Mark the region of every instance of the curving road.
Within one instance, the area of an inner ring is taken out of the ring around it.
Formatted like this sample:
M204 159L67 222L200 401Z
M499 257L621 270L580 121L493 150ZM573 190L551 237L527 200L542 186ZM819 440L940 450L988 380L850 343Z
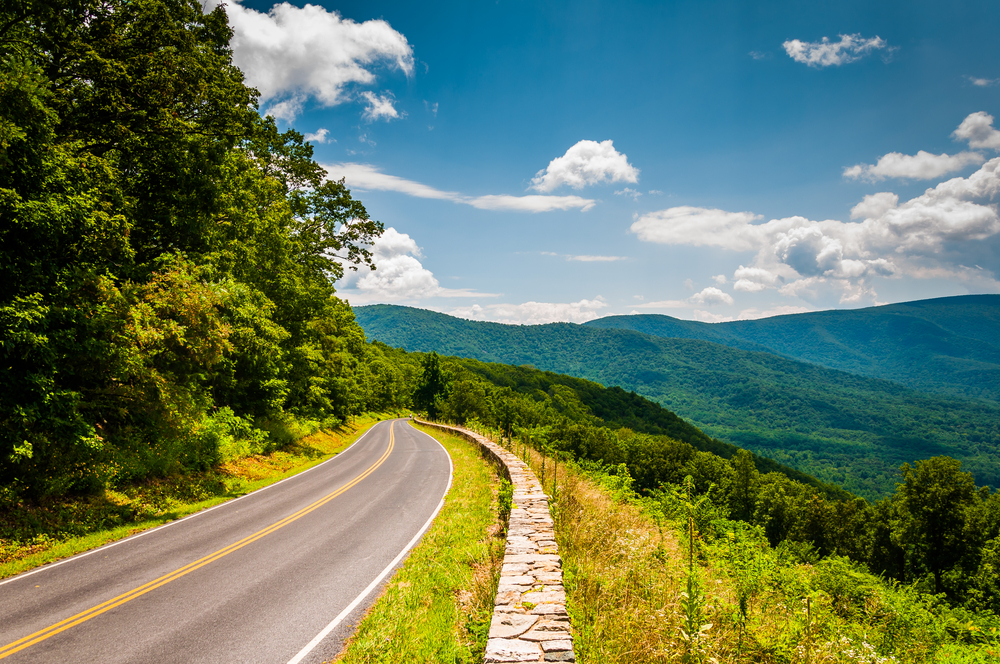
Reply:
M72 558L0 582L0 660L7 662L144 662L211 663L226 662L309 663L327 661L337 654L362 613L377 595L376 590L434 518L451 481L451 460L439 443L400 420L378 423L349 449L306 472L203 512Z

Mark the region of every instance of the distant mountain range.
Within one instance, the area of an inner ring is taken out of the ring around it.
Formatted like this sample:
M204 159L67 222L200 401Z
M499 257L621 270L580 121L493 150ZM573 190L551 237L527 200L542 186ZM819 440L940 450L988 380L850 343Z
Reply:
M892 491L900 463L942 454L959 458L981 484L1000 486L1000 394L994 377L1000 369L997 336L1000 296L966 296L849 311L820 312L722 324L703 324L661 316L614 316L579 325L565 323L525 326L469 321L426 310L388 305L357 307L354 313L369 337L396 347L517 365L526 364L630 390L654 400L712 435L871 498Z
M611 316L588 322L588 326L631 330L665 338L701 339L736 348L769 352L831 368L866 376L891 380L915 389L936 394L989 399L1000 403L1000 295L970 295L926 300L852 310L835 310L713 324L682 320L663 315Z

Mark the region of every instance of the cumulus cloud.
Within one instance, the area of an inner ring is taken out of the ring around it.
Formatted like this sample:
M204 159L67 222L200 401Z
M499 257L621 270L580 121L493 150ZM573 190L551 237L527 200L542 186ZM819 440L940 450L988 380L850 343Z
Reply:
M968 142L970 147L978 149L1000 149L1000 132L992 126L994 118L985 112L981 111L968 115L953 133L954 138Z
M708 287L689 298L690 302L694 304L706 306L721 305L730 305L734 304L734 300L732 296L716 287Z
M872 182L880 181L886 178L919 179L937 179L947 174L962 170L968 166L982 164L986 159L979 153L967 151L953 155L943 154L937 155L921 150L915 155L907 155L895 152L882 156L875 165L860 164L844 169L843 176L855 179L863 179Z
M399 70L408 76L412 75L414 64L412 48L405 36L395 30L385 20L371 20L359 23L316 5L294 6L286 2L276 4L265 14L231 1L224 4L233 32L231 43L234 63L244 72L247 83L261 91L261 102L270 103L268 112L289 121L300 113L305 102L312 99L324 106L334 106L350 99L349 87L353 85L370 85L375 81L377 68L383 65ZM223 3L219 0L202 0L207 11Z
M484 320L501 323L530 325L557 322L566 322L581 323L598 318L600 310L608 306L600 295L591 300L583 299L577 302L567 303L554 303L530 301L520 304L492 304L484 306L477 304L471 306L452 309L446 312L453 316L474 320Z
M390 226L372 246L373 259L376 267L374 271L362 266L355 272L348 272L337 284L340 294L354 304L381 302L413 301L433 297L490 297L491 295L464 289L450 289L442 287L431 271L425 268L420 261L422 253L415 241L407 234L399 232Z
M716 246L733 250L748 250L755 246L756 241L750 223L762 217L748 212L733 213L717 209L710 209L687 206L681 206L637 216L629 229L644 241L665 244L689 244L697 246Z
M626 187L621 190L616 190L614 195L619 195L623 196L630 197L637 201L640 196L642 196L642 193L636 190Z
M885 192L868 196L852 210L853 223L834 220L816 221L797 216L755 223L760 217L746 212L734 213L690 207L672 208L642 216L631 227L641 240L676 245L715 246L730 250L755 252L754 261L734 272L734 290L748 292L775 289L784 294L815 299L839 292L842 303L876 299L870 279L881 276L950 277L996 289L1000 284L985 270L965 267L969 250L988 251L979 244L984 240L1000 236L1000 219L995 202L1000 194L1000 158L994 158L967 177L952 178L901 204L897 195Z
M393 191L420 198L443 200L469 205L479 209L524 212L542 212L578 209L586 212L596 204L595 200L574 196L560 196L528 195L524 196L502 195L468 196L460 193L440 190L418 182L383 173L370 164L348 163L323 165L330 178L337 179L345 176L348 187L362 190Z
M322 128L313 133L306 133L303 138L307 142L318 144L323 144L328 142L328 129Z
M370 122L382 119L387 121L400 118L401 116L394 106L395 100L391 93L379 95L366 91L361 94L361 97L366 100L366 107L363 114L363 118Z
M607 182L637 182L639 170L627 162L627 156L616 151L611 140L606 140L599 143L595 141L582 140L573 146L561 157L553 159L546 169L539 171L533 179L531 188L548 194L564 184L576 189L589 185Z
M797 39L785 41L782 45L788 55L797 62L819 68L831 66L838 66L856 61L875 51L887 49L888 45L886 41L877 36L872 38L865 38L858 34L851 35L840 35L840 42L831 42L828 37L824 37L818 42L805 42Z

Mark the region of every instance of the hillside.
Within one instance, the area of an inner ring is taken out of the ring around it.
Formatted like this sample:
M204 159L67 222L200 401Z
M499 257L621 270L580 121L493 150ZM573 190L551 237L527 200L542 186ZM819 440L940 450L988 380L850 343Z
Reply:
M766 351L852 373L895 381L917 390L943 395L984 399L1000 402L1000 295L970 295L925 300L852 310L835 310L713 324L681 320L665 315L610 316L585 323L591 327L627 329L659 337L706 340L736 348Z
M462 320L430 311L387 305L355 308L356 317L370 339L416 351L429 351L515 365L526 364L638 392L688 420L710 435L748 449L870 498L892 492L901 463L940 454L959 458L980 484L1000 485L1000 408L994 404L922 394L892 382L859 376L760 352L742 350L702 340L662 338L625 330L566 324L515 326Z

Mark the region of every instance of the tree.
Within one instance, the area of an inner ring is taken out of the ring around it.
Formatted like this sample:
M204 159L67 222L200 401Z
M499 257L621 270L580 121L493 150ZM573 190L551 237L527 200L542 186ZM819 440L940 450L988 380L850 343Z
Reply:
M896 520L893 537L906 550L910 578L917 578L921 573L928 572L933 575L935 594L946 590L941 580L945 571L955 566L965 555L967 545L963 537L967 511L976 498L976 488L972 474L960 471L961 462L953 458L940 456L915 462L914 466L905 463L901 468L902 483L898 485L895 498Z
M417 408L426 412L431 419L435 419L440 411L439 399L446 395L448 387L448 377L441 368L440 359L436 352L432 352L424 357L422 364L422 374L417 388L414 393L414 404Z

